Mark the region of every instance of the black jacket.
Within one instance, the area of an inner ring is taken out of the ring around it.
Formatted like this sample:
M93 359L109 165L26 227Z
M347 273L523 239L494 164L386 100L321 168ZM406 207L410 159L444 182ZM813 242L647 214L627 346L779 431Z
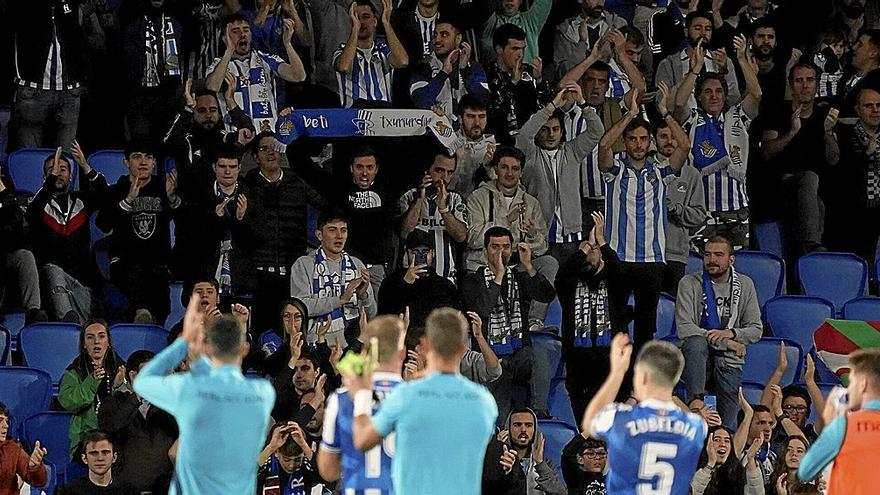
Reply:
M582 451L586 440L582 435L575 435L573 439L564 447L561 458L561 467L564 479L567 486L569 495L605 495L605 475L597 474L588 473L581 469L576 459Z
M80 190L53 195L55 176L49 175L41 188L33 198L27 210L27 218L34 247L34 253L38 265L53 264L58 266L71 276L87 286L95 287L99 281L100 277L91 248L90 216L100 207L101 195L106 194L107 186L105 177L94 169L80 181Z
M154 406L150 405L145 418L139 411L140 402L134 393L119 391L106 398L102 401L98 410L98 425L99 429L112 435L119 457L113 468L114 479L131 483L139 491L152 491L154 495L167 492L169 483L173 472L173 465L168 456L168 451L178 436L177 423L171 415Z
M7 186L0 194L0 254L8 254L21 249L30 249L29 235L27 233L25 222L24 205L28 204L26 199L22 194L17 194L10 188L8 180L0 179Z
M458 291L454 284L447 279L440 276L432 269L411 284L404 282L405 269L401 269L388 275L382 282L377 299L378 303L378 314L400 315L408 306L410 311L410 326L414 328L423 327L427 317L432 310L442 307L451 307L457 309L463 309L463 305Z
M14 43L18 73L26 82L41 84L49 52L56 35L61 46L62 78L62 86L69 87L85 82L85 72L82 26L80 22L82 1L78 0L10 0L8 4L7 18L8 24L13 31Z
M299 177L289 170L284 170L281 180L272 183L268 182L261 174L259 169L254 169L247 174L243 181L247 192L248 202L248 211L246 222L253 234L252 242L253 246L247 253L253 266L284 266L289 269L295 260L306 253L307 245L307 203L319 208L324 206L324 200Z
M619 260L615 251L607 244L599 248L605 265L601 272L597 273L586 268L586 254L578 248L560 267L555 281L555 285L562 311L562 337L563 349L567 352L574 348L575 325L574 307L575 303L575 294L578 283L582 281L591 289L598 289L600 283L608 280L611 275L617 268Z

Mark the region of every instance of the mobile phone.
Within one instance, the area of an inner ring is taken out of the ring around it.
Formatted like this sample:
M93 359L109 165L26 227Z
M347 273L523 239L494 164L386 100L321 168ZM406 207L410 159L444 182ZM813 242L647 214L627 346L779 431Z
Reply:
M428 254L428 250L424 249L415 251L414 256L414 262L415 266L427 265Z
M426 187L425 191L426 197L432 197L436 196L437 192L437 187L433 184L427 187Z
M712 412L717 412L717 397L714 395L706 395L703 399L704 404L707 409Z

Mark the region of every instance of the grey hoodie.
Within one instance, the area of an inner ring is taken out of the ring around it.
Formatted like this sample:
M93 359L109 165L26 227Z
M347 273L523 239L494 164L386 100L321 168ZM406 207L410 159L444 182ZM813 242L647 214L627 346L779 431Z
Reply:
M529 457L521 459L519 467L525 471L526 488L525 495L567 495L567 487L560 479L557 469L552 462L545 458L543 462L536 464L531 457L533 445L529 448ZM535 433L532 442L540 436L537 417L531 409L525 408L523 409L514 409L509 413L505 423L505 428L509 433L512 414L528 411L531 414L535 425ZM510 437L505 444L507 448L513 448Z

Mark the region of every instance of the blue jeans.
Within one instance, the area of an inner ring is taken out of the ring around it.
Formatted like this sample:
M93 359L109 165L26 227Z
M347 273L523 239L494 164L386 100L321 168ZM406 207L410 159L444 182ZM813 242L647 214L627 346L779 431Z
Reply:
M80 110L80 98L83 88L68 90L46 90L17 86L12 113L12 118L17 130L12 149L41 147L46 148L60 146L69 151L76 134ZM49 141L48 136L53 136L55 141Z
M730 366L726 361L723 352L710 349L706 336L692 336L684 339L681 344L681 348L685 361L685 365L682 377L685 387L687 396L685 400L689 403L695 396L708 393L717 395L717 408L724 426L736 430L736 418L739 410L738 399L738 390L741 384L742 369ZM707 376L711 372L713 386L707 389Z
M81 324L89 320L92 310L92 295L90 289L68 274L59 266L52 264L45 264L41 270L44 282L44 288L49 297L50 306L56 319L61 320L70 311L75 311Z

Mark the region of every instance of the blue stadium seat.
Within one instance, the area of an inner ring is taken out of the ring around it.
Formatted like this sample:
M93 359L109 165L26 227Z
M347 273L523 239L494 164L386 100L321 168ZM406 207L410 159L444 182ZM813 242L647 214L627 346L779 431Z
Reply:
M99 150L89 156L87 160L90 166L104 175L108 184L115 184L121 176L128 175L128 170L123 161L125 158L123 150Z
M183 284L179 282L172 282L170 285L170 313L166 319L164 327L169 329L182 319L185 313L186 308L181 304L181 297L183 290Z
M804 353L800 345L793 340L776 338L763 338L758 342L748 345L742 375L742 380L765 384L777 365L780 342L785 342L788 366L780 381L780 386L786 386L800 380Z
M661 293L658 303L656 315L657 315L657 324L654 339L663 340L677 342L675 320L675 302L674 298L664 293Z
M48 410L51 404L52 396L52 381L47 372L38 369L23 367L0 367L0 399L11 411L10 437L15 438L22 433L21 429L24 419L36 413Z
M544 325L548 327L554 327L561 330L562 326L562 311L561 304L558 298L554 298L548 306L547 312L544 321Z
M11 338L10 351L14 353L19 349L19 341L18 337L22 329L25 325L25 313L22 311L10 311L0 316L0 324L8 330Z
M119 323L111 326L110 330L112 342L116 352L122 359L127 360L132 353L139 350L146 350L158 353L167 346L168 335L169 331L160 326L156 325Z
M689 252L688 259L686 266L686 273L698 273L703 271L704 267L703 257L699 254L693 252Z
M278 335L275 331L270 329L262 333L259 337L258 342L259 348L265 351L269 355L273 354L279 350L284 345L282 337Z
M765 252L771 253L781 258L783 257L783 242L779 222L767 222L765 223L753 223L752 227L758 249Z
M798 261L798 275L804 295L824 298L833 304L838 316L842 311L843 305L850 300L867 295L868 269L867 263L859 257L851 253L815 252L801 257Z
M735 264L736 269L751 278L755 285L759 303L762 309L767 300L783 294L785 275L785 265L783 259L771 253L766 252L742 250L736 253Z
M551 383L548 405L549 412L553 417L570 425L576 427L578 423L574 415L568 392L565 383L565 378L554 378Z
M826 300L817 297L801 296L780 296L767 301L764 308L764 318L775 337L790 339L798 343L806 352L814 347L813 334L825 320L834 316L834 306Z
M29 149L22 149L15 151L8 156L7 167L10 175L15 185L16 190L34 193L42 186L44 180L43 175L43 163L47 157L54 154L55 149L33 148ZM77 176L78 167L74 165L71 168L71 182L75 183Z
M538 420L538 429L543 433L545 439L544 454L545 460L551 461L556 468L559 474L559 479L562 480L561 461L562 452L564 448L579 432L577 428L563 421L555 420Z
M53 385L58 385L66 369L79 354L79 342L80 326L73 323L35 323L24 328L20 335L20 345L28 366L44 370L50 375Z
M531 332L532 343L535 354L535 360L541 359L548 363L549 369L551 374L555 375L559 367L562 355L562 345L561 340L557 335L546 332Z
M9 357L11 345L11 335L9 331L4 327L0 324L0 366L9 364Z
M760 404L764 386L763 384L749 381L743 381L741 385L743 392L743 394L748 403L753 405Z
M868 296L854 299L844 304L843 309L843 318L849 320L861 320L880 321L880 297L872 297Z
M63 486L68 481L72 479L67 471L82 471L79 467L72 467L69 455L70 444L69 435L70 425L73 413L53 411L37 413L27 418L24 422L24 437L28 452L32 451L35 441L39 440L42 447L47 449L47 453L44 459L54 465L57 469L56 479L59 486Z

